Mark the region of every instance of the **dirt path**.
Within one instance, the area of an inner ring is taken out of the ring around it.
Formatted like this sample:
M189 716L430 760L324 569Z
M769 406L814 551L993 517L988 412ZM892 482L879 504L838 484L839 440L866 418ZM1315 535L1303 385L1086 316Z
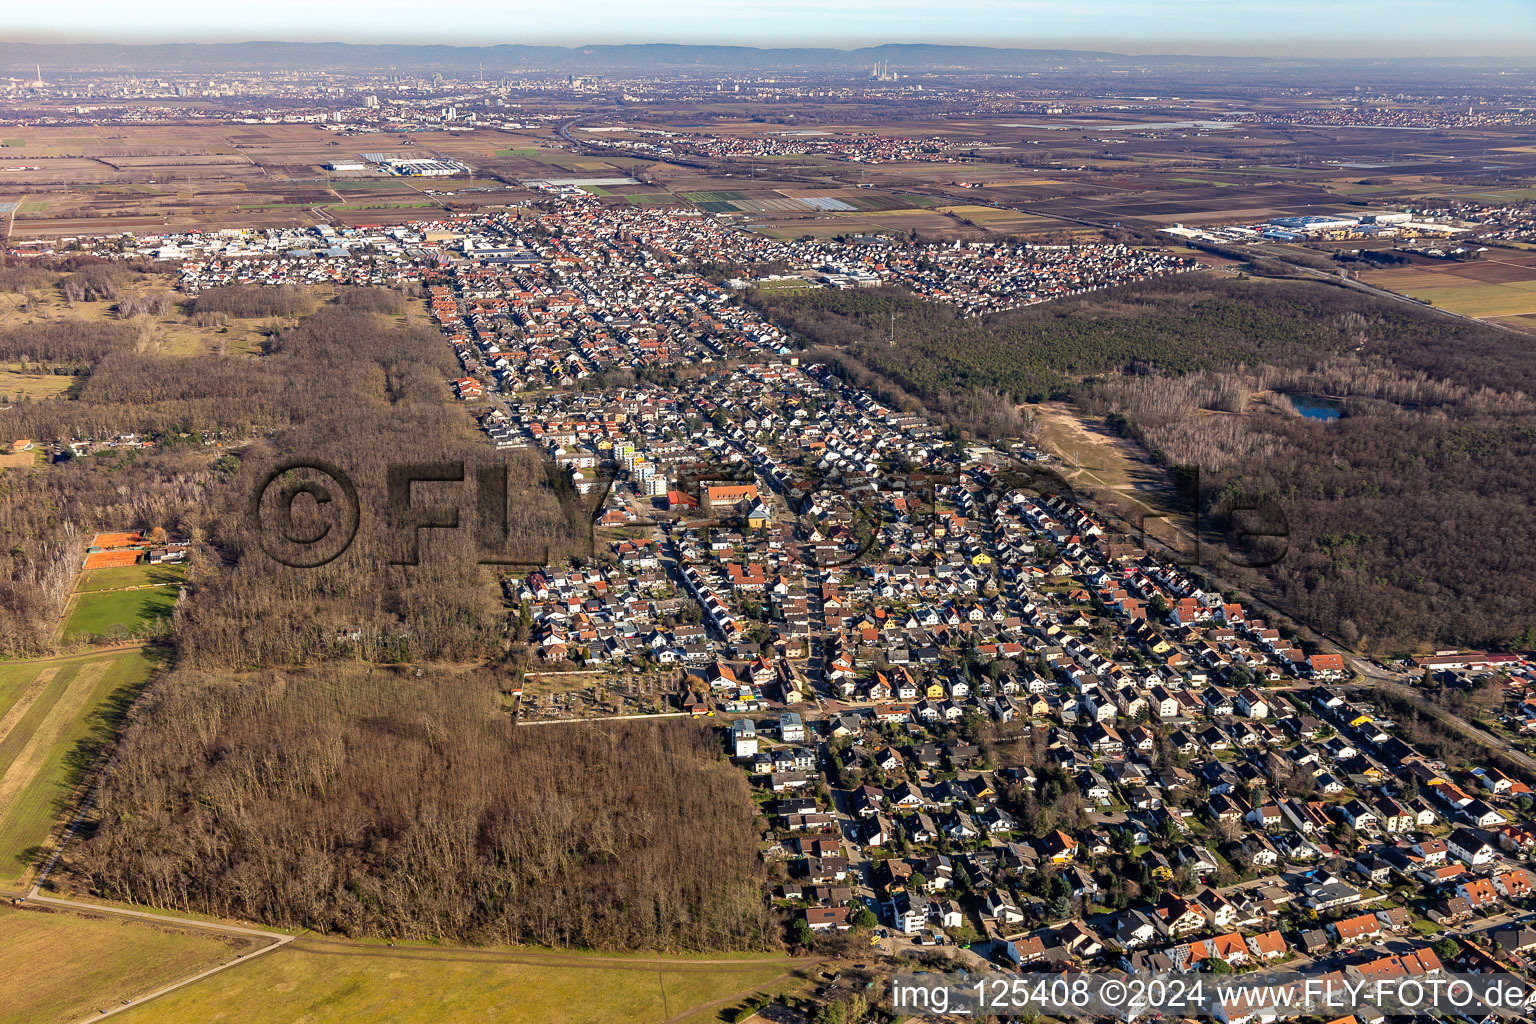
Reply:
M693 717L690 711L643 713L586 718L523 720L516 722L521 727L528 727L544 725L592 724L602 722L661 719L684 717Z
M811 965L821 962L818 958L775 957L732 959L665 959L634 957L581 956L554 952L383 946L305 936L292 941L291 947L296 951L327 955L469 963L500 963L555 967L582 967L653 972L659 969L679 973L729 973L764 965Z
M44 669L35 677L16 701L0 720L0 741L2 743L36 701L48 683L56 676L59 669L55 667Z
M150 645L151 641L141 640L106 646L98 646L75 652L28 659L24 659L25 663L54 663L73 659L94 657L105 654L116 653L143 648Z
M106 904L86 902L45 895L35 889L25 897L30 901L80 912L129 918L170 927L187 927L236 935L263 938L288 942L294 940L294 935L216 921L210 921L171 914L159 914Z
M113 1007L88 1016L78 1023L85 1024L122 1012L135 1008L144 1003L183 988L281 947L292 939L284 937L252 952L238 954L236 958L140 996L124 1001Z
M80 1024L97 1020L138 1007L144 1003L185 987L290 943L295 937L286 934L180 917L169 917L122 908L87 903L42 895L35 886L26 898L31 902L76 912L119 917L174 928L194 928L231 935L269 940L268 944L250 952L240 952L230 960L139 996L123 1001L111 1008L94 1013L83 1019Z
M107 667L103 662L83 666L18 756L0 779L0 809L9 807L19 792L36 777L49 753L72 724L94 690L96 683Z
M661 1024L676 1024L681 1021L699 1014L703 1014L744 999L790 976L794 972L786 972L766 981L704 1004L698 1005L667 1017Z
M1536 758L1514 747L1510 742L1475 725L1440 707L1426 701L1422 693L1389 676L1380 670L1352 658L1355 668L1368 678L1368 683L1346 684L1346 688L1369 689L1374 688L1415 704L1436 721L1474 743L1501 753L1527 770L1536 773Z

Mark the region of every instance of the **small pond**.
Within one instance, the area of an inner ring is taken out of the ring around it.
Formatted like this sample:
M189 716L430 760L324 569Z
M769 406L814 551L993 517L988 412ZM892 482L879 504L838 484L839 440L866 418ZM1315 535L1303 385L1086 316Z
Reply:
M1297 395L1287 394L1286 397L1295 411L1305 417L1325 421L1340 419L1342 413L1342 403L1336 400L1316 395Z

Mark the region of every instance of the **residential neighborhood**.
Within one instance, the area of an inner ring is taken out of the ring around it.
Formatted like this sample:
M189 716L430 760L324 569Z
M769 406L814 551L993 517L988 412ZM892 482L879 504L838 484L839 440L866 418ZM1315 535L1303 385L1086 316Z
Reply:
M794 355L784 332L700 281L676 278L649 308L634 299L662 282L653 252L696 252L709 220L650 219L634 248L608 246L601 285L587 285L580 237L599 225L577 199L563 215L557 242L525 235L456 265L454 285L433 287L432 308L468 373L457 394L476 405L491 444L545 453L583 494L600 494L593 562L581 568L548 567L508 579L507 592L547 664L582 666L672 698L679 713L727 718L721 741L757 790L776 902L815 937L869 930L883 952L939 950L964 962L1035 972L1069 966L1183 971L1279 964L1298 971L1427 974L1506 954L1468 940L1527 919L1531 793L1494 764L1452 763L1404 738L1385 708L1351 696L1358 677L1343 657L1272 626L1262 615L1155 555L1075 500L1038 451L969 444ZM684 383L602 384L610 368L702 363ZM596 714L567 695L524 696L522 715Z
M0 1022L230 1024L1497 1024L1536 1018L1536 2L1413 3L650 5L588 3L447 8L358 5L16 7L0 91L0 843Z
M602 208L576 194L502 215L310 239L281 234L145 239L136 250L182 260L182 286L332 282L425 287L426 308L461 369L443 388L471 411L489 449L537 454L593 509L589 557L546 563L536 551L501 577L502 598L538 663L512 693L519 724L661 714L717 719L722 750L751 781L776 905L808 946L857 933L886 956L942 955L957 963L1029 972L1081 967L1160 971L1233 970L1265 965L1362 975L1531 966L1533 795L1513 762L1476 759L1403 730L1396 710L1370 698L1351 660L1286 626L1077 500L1054 458L1030 442L982 444L887 403L825 363L803 361L789 332L695 269L707 261L800 266L802 283L838 288L893 281L975 313L1183 267L1179 261L1116 247L933 247L899 240L787 243L732 231L706 216ZM1445 651L1410 666L1463 687L1498 670L1511 733L1536 723L1532 667L1517 656ZM996 279L998 262L1029 267L1029 281Z

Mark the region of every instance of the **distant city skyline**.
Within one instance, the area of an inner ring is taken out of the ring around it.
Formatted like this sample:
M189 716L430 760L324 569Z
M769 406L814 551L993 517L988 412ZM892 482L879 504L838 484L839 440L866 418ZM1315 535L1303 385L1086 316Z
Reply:
M846 48L894 42L926 42L1038 48L1096 49L1135 54L1322 56L1536 56L1536 0L1189 0L1161 4L1135 0L966 0L948 5L926 0L850 0L838 6L814 0L666 0L650 4L597 0L553 4L467 0L441 9L403 0L317 4L309 0L269 0L258 7L173 1L148 5L82 0L64 12L36 5L17 5L6 18L3 39L14 42L222 42L263 40L377 43L526 44L696 43L774 47L819 46Z

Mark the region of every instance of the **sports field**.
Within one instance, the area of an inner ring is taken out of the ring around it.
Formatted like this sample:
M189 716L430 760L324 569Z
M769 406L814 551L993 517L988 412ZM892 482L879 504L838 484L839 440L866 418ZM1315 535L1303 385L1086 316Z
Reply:
M791 962L691 964L687 961L622 960L572 955L531 954L524 956L469 950L398 948L302 940L121 1014L122 1024L270 1024L275 1021L302 1021L306 1024L351 1024L358 1021L387 1021L391 1024L440 1024L445 1021L494 1021L500 1024L581 1024L621 1020L633 1024L718 1021L720 1011L759 991L779 993L803 984L790 974Z
M175 585L144 585L132 589L100 590L77 593L72 599L63 631L64 642L83 642L95 637L128 637L144 626L169 617L174 609L179 590Z
M90 654L64 659L0 663L0 886L22 878L50 830L66 808L83 771L110 734L122 702L149 678L154 662L140 649L104 654Z
M65 642L85 642L97 637L128 637L147 626L169 617L173 611L180 589L186 579L186 566L179 564L138 564L95 569L82 573L66 613L62 636Z
M155 585L182 585L186 579L185 565L173 564L142 564L93 570L83 573L76 587L76 592L81 593L113 590L132 586Z

